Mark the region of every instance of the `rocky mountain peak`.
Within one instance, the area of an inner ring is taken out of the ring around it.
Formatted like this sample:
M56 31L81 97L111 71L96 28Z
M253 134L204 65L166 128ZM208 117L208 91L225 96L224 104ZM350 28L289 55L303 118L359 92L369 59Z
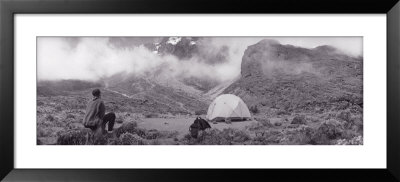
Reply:
M241 73L242 77L247 77L253 75L262 75L262 68L265 63L271 60L277 60L279 55L277 55L277 50L280 44L278 41L269 39L265 39L263 40L262 40L256 44L249 46L248 47L245 51L242 59L241 68Z
M297 47L292 45L282 45L277 41L268 39L264 39L256 44L249 46L245 51L242 59L241 68L241 73L242 77L247 77L252 75L261 76L267 71L272 71L276 68L283 68L287 70L287 68L294 67L298 64L311 63L308 65L314 64L314 62L319 62L329 60L334 60L357 61L357 58L347 55L343 53L336 48L328 45L324 45L309 49L301 47Z
M186 59L190 58L195 55L198 51L196 43L197 43L198 38L186 37L165 37L159 42L158 42L151 44L146 44L145 46L155 54L164 55L168 54L173 55L179 58L180 59Z
M326 54L334 54L338 52L338 50L334 47L327 45L323 45L321 46L315 47L315 48L311 50L315 51L319 53Z
M276 40L270 39L264 39L260 41L256 44L254 45L259 46L268 46L281 44Z

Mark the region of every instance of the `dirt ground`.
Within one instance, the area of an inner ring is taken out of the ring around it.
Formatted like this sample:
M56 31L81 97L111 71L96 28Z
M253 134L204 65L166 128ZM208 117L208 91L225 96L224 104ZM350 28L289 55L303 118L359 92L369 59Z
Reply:
M179 133L179 137L182 137L189 132L189 126L194 122L195 118L146 118L139 122L138 123L138 127L146 129L155 129L161 131L178 131ZM219 122L215 124L210 122L208 123L210 124L212 128L216 128L222 130L225 128L245 129L245 127L251 124L257 122L255 121L243 121L239 122L233 122L229 124L223 122Z

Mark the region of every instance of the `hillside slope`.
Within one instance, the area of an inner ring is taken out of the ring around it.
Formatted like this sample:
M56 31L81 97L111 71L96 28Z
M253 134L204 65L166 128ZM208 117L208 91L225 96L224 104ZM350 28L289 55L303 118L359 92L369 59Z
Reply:
M241 77L234 83L225 89L223 93L230 93L240 96L249 106L256 106L262 110L282 112L321 112L325 110L352 108L358 110L362 110L363 102L362 84L363 74L362 76L363 65L362 58L356 58L348 56L329 46L321 46L313 49L309 49L280 44L275 41L266 39L254 45L249 46L244 53L241 66Z

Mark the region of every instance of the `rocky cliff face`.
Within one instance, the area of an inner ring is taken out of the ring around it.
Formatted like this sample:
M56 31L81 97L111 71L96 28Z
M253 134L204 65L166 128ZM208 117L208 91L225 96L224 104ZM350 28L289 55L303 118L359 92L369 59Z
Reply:
M346 108L355 108L362 109L362 70L363 62L362 58L357 58L346 55L331 46L321 46L313 49L309 49L287 45L283 45L276 41L266 39L248 47L244 53L241 65L241 78L224 90L224 93L231 93L240 96L249 106L254 105L266 109L274 109L284 111L304 111L318 109L333 109L341 107Z
M276 50L275 51L276 47L280 44L276 41L267 39L267 40L260 41L260 42L254 45L249 46L245 51L242 59L241 68L241 75L245 78L251 76L262 76L263 74L263 65L272 60L278 58L275 54Z
M164 37L160 42L150 43L144 44L144 46L154 53L160 55L172 55L176 56L179 60L188 60L196 56L196 61L204 61L211 65L227 62L229 58L229 46L214 47L210 47L209 43L205 40L201 38L197 37Z

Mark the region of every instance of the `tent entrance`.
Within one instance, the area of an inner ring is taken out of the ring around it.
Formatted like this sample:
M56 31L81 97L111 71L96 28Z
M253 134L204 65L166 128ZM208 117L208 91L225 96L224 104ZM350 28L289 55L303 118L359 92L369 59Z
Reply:
M221 117L217 117L213 119L212 118L211 122L226 122L224 121L229 120L233 122L248 121L252 119L248 117L227 117L229 118Z

